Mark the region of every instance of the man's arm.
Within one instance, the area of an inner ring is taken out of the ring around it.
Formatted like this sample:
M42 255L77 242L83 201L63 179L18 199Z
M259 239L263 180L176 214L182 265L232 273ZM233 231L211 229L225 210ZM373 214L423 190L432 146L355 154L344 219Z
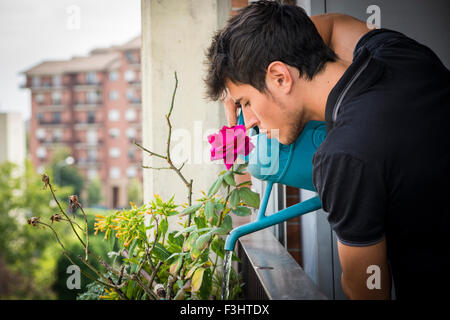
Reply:
M343 60L348 62L352 62L354 48L361 37L370 30L366 23L348 15L336 13L332 13L328 14L316 15L310 17L319 33L326 44Z
M386 241L385 239L380 242L371 246L358 247L345 245L338 241L338 249L342 270L341 282L343 290L349 299L390 299L390 278L386 255ZM379 284L379 289L375 287ZM369 286L374 288L369 290Z

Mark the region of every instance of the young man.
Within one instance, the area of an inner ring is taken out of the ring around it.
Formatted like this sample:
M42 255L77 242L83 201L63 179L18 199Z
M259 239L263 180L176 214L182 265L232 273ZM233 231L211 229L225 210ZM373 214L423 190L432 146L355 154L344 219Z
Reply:
M430 49L398 32L386 29L370 30L364 23L346 15L336 14L308 17L301 7L283 5L270 1L260 1L245 8L214 36L207 54L209 71L205 80L210 98L224 100L229 125L236 125L236 108L242 108L247 128L255 126L265 130L279 129L279 141L285 145L294 142L307 122L311 120L327 121L327 137L315 154L313 160L313 181L331 225L338 238L338 248L342 271L341 284L350 299L390 299L392 273L397 299L441 297L439 288L449 288L450 250L447 245L450 228L450 211L447 203L450 180L450 143L447 122L450 117L450 75L447 69Z

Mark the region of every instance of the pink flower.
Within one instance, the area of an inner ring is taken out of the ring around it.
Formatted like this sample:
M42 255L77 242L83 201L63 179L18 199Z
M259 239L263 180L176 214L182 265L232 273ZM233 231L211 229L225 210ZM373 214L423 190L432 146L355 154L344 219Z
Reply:
M246 130L244 125L238 125L230 128L225 126L220 130L218 134L213 134L208 136L208 140L211 145L211 161L216 160L223 159L227 170L231 168L239 153L240 154L246 156L251 152L254 147L249 138L245 133Z

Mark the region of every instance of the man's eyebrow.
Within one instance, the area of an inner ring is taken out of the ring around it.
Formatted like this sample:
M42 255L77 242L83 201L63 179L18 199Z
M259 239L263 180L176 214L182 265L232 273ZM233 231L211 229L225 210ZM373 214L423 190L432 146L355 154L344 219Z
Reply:
M242 97L235 99L235 104L241 104Z

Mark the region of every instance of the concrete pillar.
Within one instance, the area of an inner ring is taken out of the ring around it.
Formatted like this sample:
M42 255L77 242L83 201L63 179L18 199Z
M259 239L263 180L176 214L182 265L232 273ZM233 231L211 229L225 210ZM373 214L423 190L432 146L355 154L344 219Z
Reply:
M205 100L205 88L203 82L205 71L204 61L206 49L209 45L214 32L225 24L230 12L230 0L193 0L189 1L169 0L141 0L142 20L142 74L143 140L143 145L154 152L165 155L168 128L165 116L169 110L175 82L174 71L178 74L179 84L171 119L173 127L172 156L174 161L183 159L179 155L190 156L182 171L187 179L193 178L193 200L201 196L200 190L207 190L220 171L225 169L224 164L212 163L208 160L209 145L205 137L212 132L216 132L226 123L222 104ZM177 205L187 201L187 188L173 170L158 170L144 169L144 201L148 202L153 198L153 194L158 194L166 201L174 194ZM166 161L144 154L143 161L145 166L163 167L167 166ZM186 152L182 152L183 146ZM182 163L178 161L178 167Z

